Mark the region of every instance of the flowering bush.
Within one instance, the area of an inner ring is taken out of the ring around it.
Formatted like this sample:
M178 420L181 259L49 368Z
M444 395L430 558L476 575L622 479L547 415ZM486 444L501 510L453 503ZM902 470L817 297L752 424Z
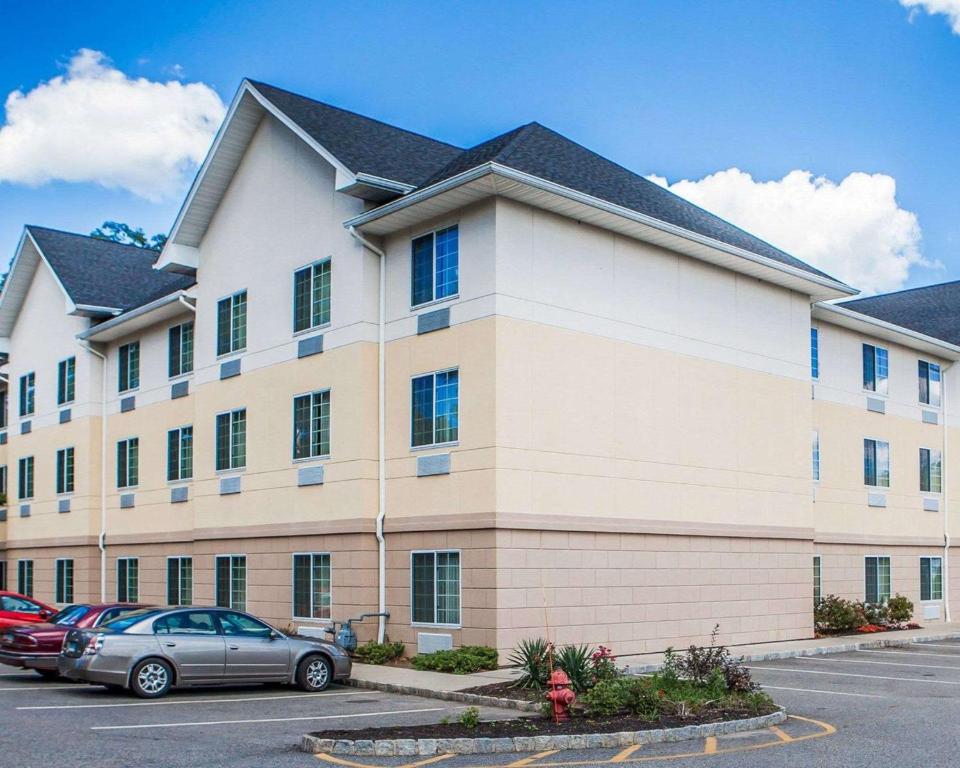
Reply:
M600 645L596 651L590 656L594 682L595 684L601 681L612 680L618 676L618 671L615 664L615 657L610 649L604 646Z

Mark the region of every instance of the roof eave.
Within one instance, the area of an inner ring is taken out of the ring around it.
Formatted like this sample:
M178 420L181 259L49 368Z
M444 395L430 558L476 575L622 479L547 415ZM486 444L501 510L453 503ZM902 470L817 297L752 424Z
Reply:
M412 207L471 184L476 184L489 175L564 200L566 210L563 215L570 216L569 203L632 223L650 232L660 233L657 238L644 237L638 232L632 236L708 261L806 293L815 301L829 300L855 295L858 291L844 283L797 268L708 237L533 175L490 161L427 187L412 192L401 198L343 222L345 227L367 228L373 234L381 235L409 224L405 220L392 227L384 222ZM497 194L521 199L495 184L485 194ZM578 216L579 220L586 220L601 226L596 217ZM540 207L552 209L540 199Z
M194 306L186 291L179 290L105 321L77 334L77 338L84 341L107 342L129 335L140 329L145 328L188 311L187 306L175 306L187 304Z
M940 339L867 315L833 304L821 303L813 304L812 311L813 318L834 324L861 333L896 343L952 361L960 360L960 347Z

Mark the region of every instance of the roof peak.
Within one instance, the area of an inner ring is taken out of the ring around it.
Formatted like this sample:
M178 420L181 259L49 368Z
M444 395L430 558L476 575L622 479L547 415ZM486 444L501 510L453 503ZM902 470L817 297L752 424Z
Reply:
M117 241L91 235L87 235L51 227L32 224L24 225L24 230L31 231L36 230L83 239L120 247L132 249L138 253L160 255L160 250Z

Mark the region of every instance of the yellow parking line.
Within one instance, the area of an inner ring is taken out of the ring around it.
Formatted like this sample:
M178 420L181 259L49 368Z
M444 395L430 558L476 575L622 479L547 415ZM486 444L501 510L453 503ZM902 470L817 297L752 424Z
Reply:
M640 749L642 745L636 744L627 747L610 760L611 763L617 763L622 762L635 752Z
M793 741L794 739L779 728L780 727L772 726L768 729L773 733L783 742L788 743Z
M706 738L703 753L706 754L716 754L717 750L717 738L712 736Z
M506 768L522 768L529 765L537 760L544 758L557 753L560 750L547 750L518 760L507 765Z
M447 759L454 756L452 753L444 753L446 754L437 755L420 761L399 766L398 768L418 768Z
M373 766L355 762L336 757L327 753L318 753L313 755L318 759L339 765L346 766L349 768L376 768Z

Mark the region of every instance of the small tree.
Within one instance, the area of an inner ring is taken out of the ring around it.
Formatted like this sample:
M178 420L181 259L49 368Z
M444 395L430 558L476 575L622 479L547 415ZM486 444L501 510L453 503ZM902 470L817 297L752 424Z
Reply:
M168 236L158 233L149 238L142 228L134 228L125 223L113 221L106 221L91 233L91 237L152 250L162 250Z

